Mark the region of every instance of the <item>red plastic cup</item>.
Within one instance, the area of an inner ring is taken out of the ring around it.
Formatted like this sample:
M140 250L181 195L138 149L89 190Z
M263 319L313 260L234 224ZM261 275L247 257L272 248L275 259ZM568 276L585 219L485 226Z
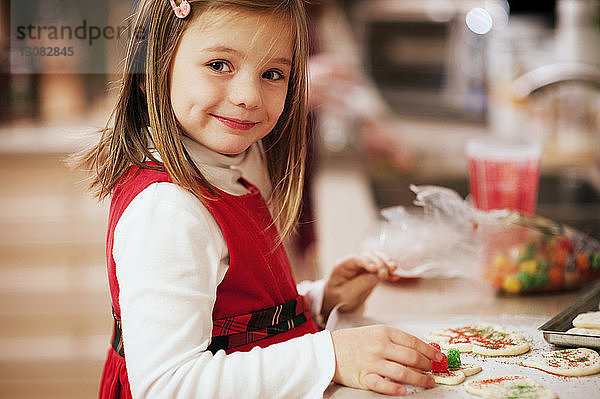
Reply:
M468 141L466 145L466 153L468 161L468 168L470 192L474 205L481 210L508 209L518 211L525 214L535 214L536 209L540 169L541 147L540 142L527 140L510 140L494 138L476 138Z

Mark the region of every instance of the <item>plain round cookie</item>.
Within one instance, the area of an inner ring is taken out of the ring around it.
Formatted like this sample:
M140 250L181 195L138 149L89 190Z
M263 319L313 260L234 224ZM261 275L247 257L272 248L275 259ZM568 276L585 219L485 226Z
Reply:
M590 312L582 313L576 316L572 323L574 327L581 328L585 328L600 329L600 311L594 311Z
M577 348L575 349L566 349L539 353L523 360L523 365L535 368L554 374L565 376L583 376L596 374L600 372L600 355L596 352L590 349L584 348Z
M566 331L566 333L576 334L594 336L600 336L600 329L583 328L579 328L575 327Z
M476 380L472 380L465 383L465 390L470 394L484 398L491 399L509 398L512 397L522 399L556 399L557 397L555 393L539 384L531 378L522 376L503 376L501 377Z
M474 375L482 371L482 367L480 365L474 364L462 364L458 370L462 371L465 375L467 377Z
M432 376L437 384L448 385L457 385L465 381L466 375L460 370L450 370L447 372L428 372Z

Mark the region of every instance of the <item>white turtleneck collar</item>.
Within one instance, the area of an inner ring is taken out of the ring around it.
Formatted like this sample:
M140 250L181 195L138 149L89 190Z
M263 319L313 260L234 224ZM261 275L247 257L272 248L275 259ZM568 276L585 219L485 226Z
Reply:
M220 189L231 194L240 195L247 193L246 188L237 181L244 175L243 169L254 145L249 148L243 153L232 156L228 156L215 152L185 136L182 141L186 149L201 172L208 181Z
M210 183L221 190L233 195L243 195L248 193L246 187L239 182L240 177L244 177L245 179L253 184L259 189L266 201L269 197L272 189L265 162L262 145L260 141L251 145L245 152L232 156L227 156L213 151L185 135L181 141L194 162L206 179ZM154 149L153 154L157 160L161 161L160 155Z

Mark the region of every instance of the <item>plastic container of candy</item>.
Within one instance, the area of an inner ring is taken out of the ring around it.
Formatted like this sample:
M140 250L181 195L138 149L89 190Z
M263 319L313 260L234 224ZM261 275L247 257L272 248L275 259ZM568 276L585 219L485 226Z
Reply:
M382 211L385 220L375 238L380 245L368 247L388 253L402 266L409 265L406 276L412 276L416 270L427 269L429 273L421 273L420 277L457 277L481 280L480 276L500 293L518 295L531 293L560 291L576 288L590 281L600 279L600 241L567 226L539 216L532 216L509 210L496 210L484 211L476 208L454 191L447 188L434 186L410 186L416 196L414 203L424 210L418 216L393 208Z
M483 278L500 292L511 294L558 291L576 288L587 282L600 279L600 243L595 239L569 227L538 216L525 216L518 213L510 213L505 216L496 218L495 222L481 225L479 230L483 263Z

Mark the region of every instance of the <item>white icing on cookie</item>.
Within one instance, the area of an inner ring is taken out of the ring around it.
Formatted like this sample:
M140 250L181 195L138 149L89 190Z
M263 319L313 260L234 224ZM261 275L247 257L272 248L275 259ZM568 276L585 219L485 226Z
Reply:
M465 381L466 375L460 370L450 370L447 372L429 372L433 377L437 384L448 385L457 385Z

